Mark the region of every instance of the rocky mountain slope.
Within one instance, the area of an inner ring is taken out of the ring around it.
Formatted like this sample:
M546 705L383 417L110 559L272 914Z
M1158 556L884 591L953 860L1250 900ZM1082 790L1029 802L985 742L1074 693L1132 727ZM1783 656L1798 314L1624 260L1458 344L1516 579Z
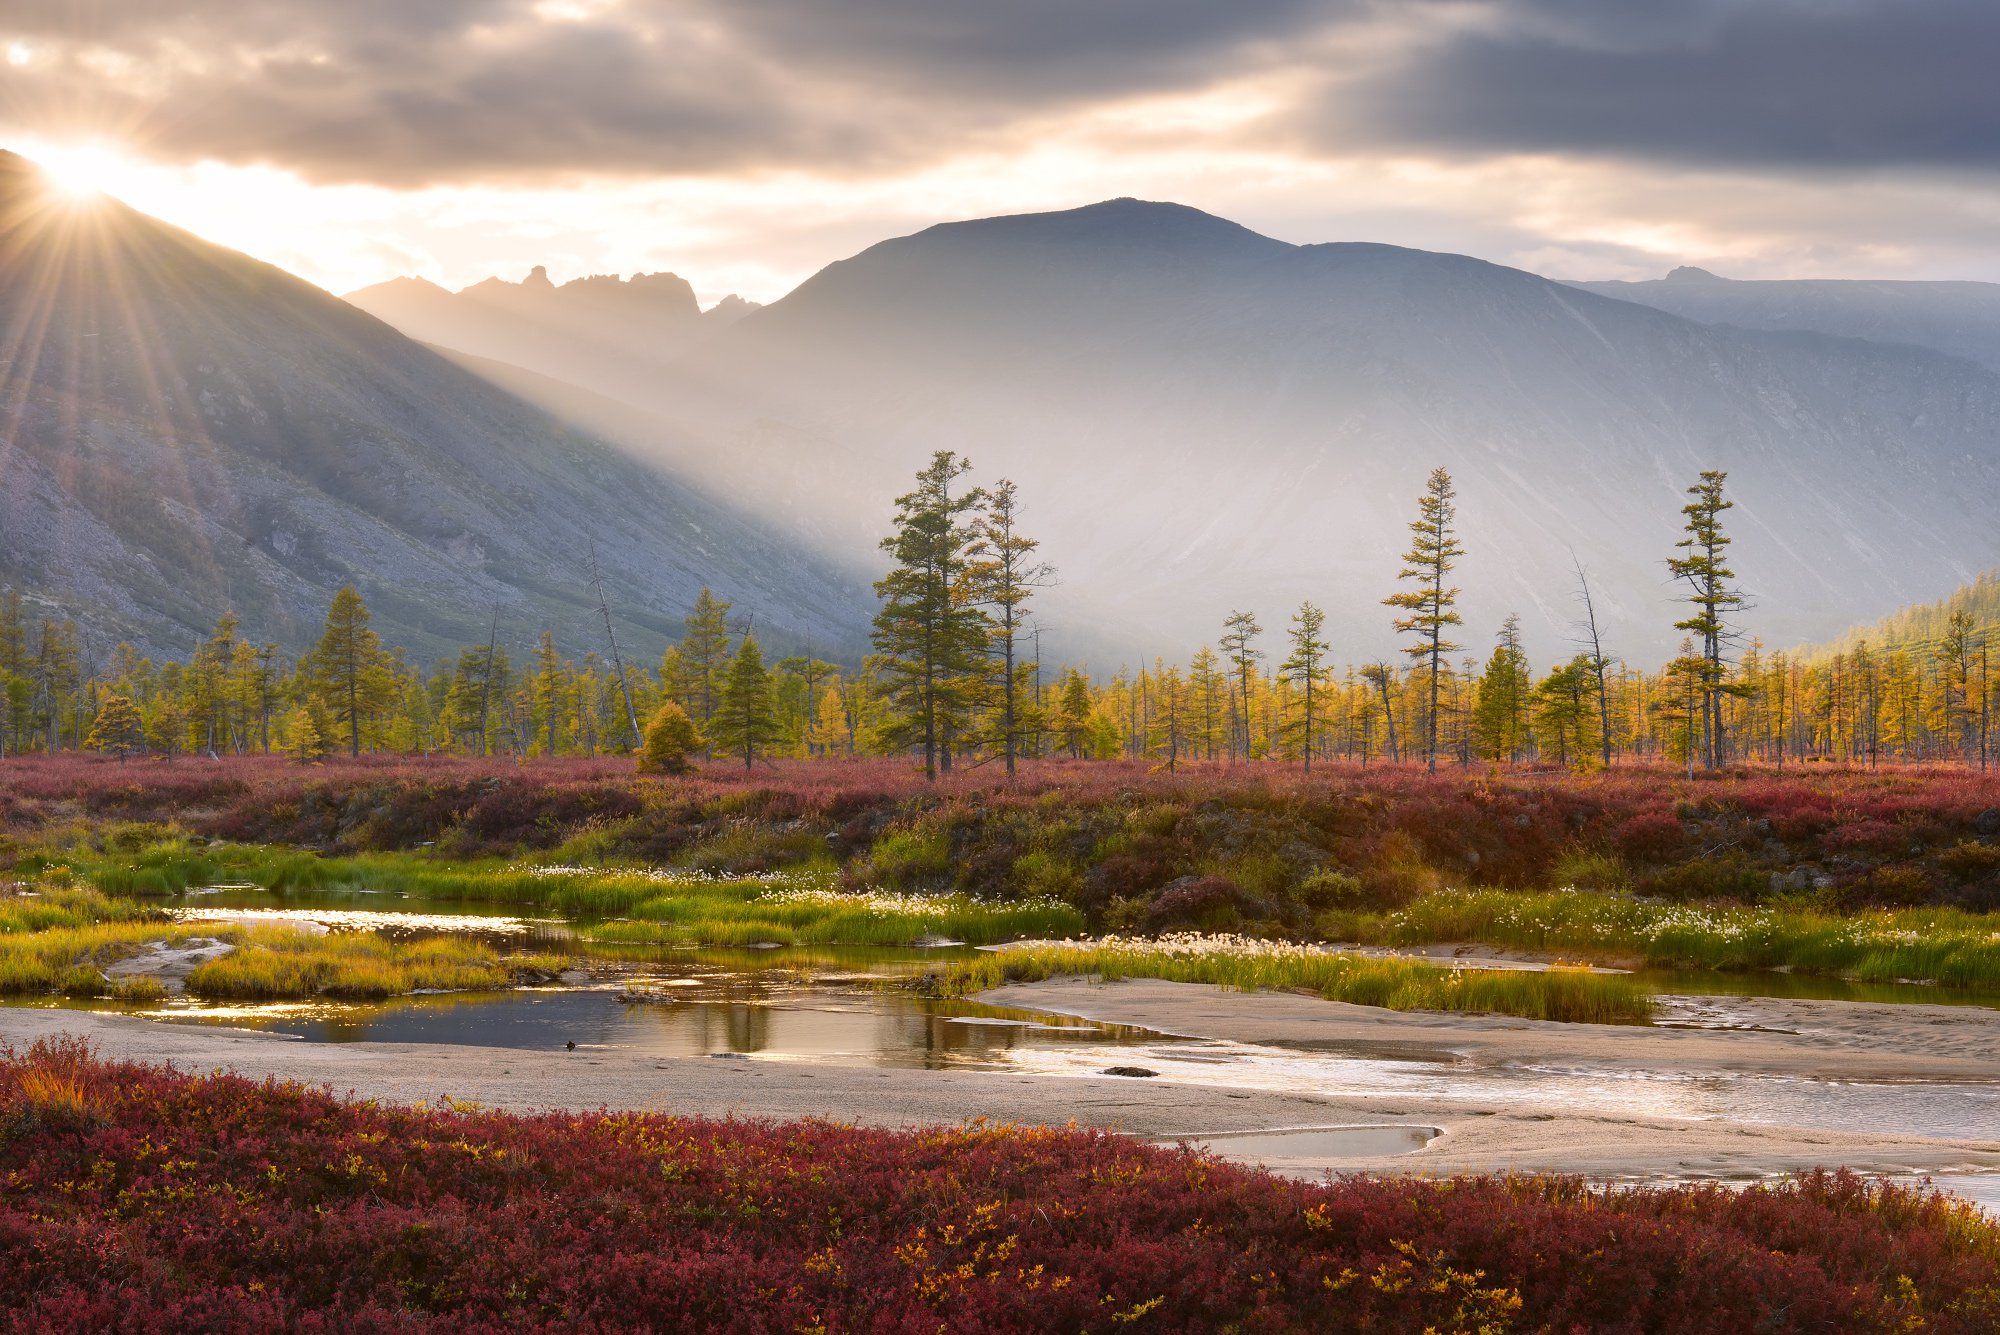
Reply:
M1959 281L1818 280L1729 280L1700 269L1683 267L1658 280L1638 282L1605 281L1572 283L1576 288L1647 305L1705 323L1725 323L1751 329L1805 331L1924 347L1970 359L2000 372L2000 284Z
M482 639L497 605L503 637L524 638L547 626L578 653L602 643L589 577L591 543L633 654L656 654L701 585L714 585L778 639L856 648L865 619L864 586L816 554L666 471L564 425L351 306L275 268L204 242L112 202L58 203L24 159L0 156L0 586L16 587L49 613L76 617L99 647L118 637L178 654L226 608L238 612L247 633L299 646L312 639L332 592L351 580L363 591L386 638L424 656Z

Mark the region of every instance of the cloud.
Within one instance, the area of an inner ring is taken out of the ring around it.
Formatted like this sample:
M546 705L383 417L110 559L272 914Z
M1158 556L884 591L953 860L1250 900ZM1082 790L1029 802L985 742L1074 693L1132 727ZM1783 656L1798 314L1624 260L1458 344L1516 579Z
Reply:
M2000 48L2000 5L1983 0L1490 0L1431 43L1418 44L1401 63L1361 79L1330 83L1308 115L1319 143L1461 152L1569 152L1678 163L1814 171L1919 167L1988 170L2000 164L2000 83L1993 74L1993 53Z
M90 5L23 0L0 17L0 45L24 55L9 68L0 116L14 130L44 137L114 135L161 159L277 164L316 180L410 185L555 173L675 174L786 167L838 172L928 161L1062 106L1138 91L1197 85L1279 52L1279 40L1346 7L1323 0L1020 0L860 0L834 5L802 0L312 0L237 5L214 0L112 0Z

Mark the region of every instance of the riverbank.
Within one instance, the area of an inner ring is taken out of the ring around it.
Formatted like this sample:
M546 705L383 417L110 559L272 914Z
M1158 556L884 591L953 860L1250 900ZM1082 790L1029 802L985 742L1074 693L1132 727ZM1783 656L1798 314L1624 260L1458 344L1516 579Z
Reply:
M764 1119L823 1117L877 1128L953 1124L969 1120L1099 1127L1157 1140L1287 1128L1395 1124L1436 1128L1440 1133L1414 1153L1378 1158L1248 1155L1281 1172L1560 1172L1611 1180L1753 1179L1825 1166L1896 1175L2000 1172L2000 1143L1985 1126L1940 1136L1644 1115L1566 1100L1483 1097L1477 1079L1461 1095L1264 1087L1234 1078L1226 1061L1199 1078L1051 1074L1001 1069L924 1070L735 1057L657 1058L613 1050L539 1051L436 1044L312 1043L261 1033L56 1010L0 1008L0 1041L21 1048L58 1032L85 1036L103 1057L291 1080L403 1105L450 1097L510 1111L624 1109ZM1648 1076L1955 1083L1982 1088L2000 1076L2000 1012L1973 1007L1875 1006L1853 1003L1730 998L1727 1017L1686 1021L1752 1026L1696 1029L1554 1024L1492 1017L1389 1012L1282 993L1238 993L1199 985L1136 980L1109 985L1063 978L988 992L980 1000L1283 1052L1340 1053L1478 1072L1546 1063L1604 1082Z

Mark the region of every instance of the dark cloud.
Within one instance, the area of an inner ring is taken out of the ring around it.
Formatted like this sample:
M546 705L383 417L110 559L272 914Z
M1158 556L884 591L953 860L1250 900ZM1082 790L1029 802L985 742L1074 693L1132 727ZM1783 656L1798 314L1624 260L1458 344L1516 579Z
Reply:
M582 169L662 173L801 164L831 170L940 156L1025 118L1116 93L1203 85L1348 4L1349 0L1035 0L842 0L640 0L555 14L526 0L311 0L251 5L212 0L22 0L0 13L0 42L26 42L33 58L4 72L0 119L45 136L97 131L136 140L153 156L277 162L316 178L412 182Z
M1479 22L1417 52L1404 64L1356 83L1331 88L1314 114L1317 131L1329 141L1463 150L1584 152L1694 164L1816 169L2000 165L2000 3L1985 0L1497 0Z
M1320 151L1563 152L1680 163L1813 169L1890 166L1993 166L2000 157L2000 0L623 0L284 0L10 0L0 8L0 44L24 43L31 58L0 68L0 126L51 137L97 132L129 139L156 158L275 162L320 180L505 180L572 170L648 174L800 167L831 173L906 167L976 148L1010 148L1063 113L1124 94L1186 91L1269 72L1275 89L1319 85L1319 94L1243 135Z

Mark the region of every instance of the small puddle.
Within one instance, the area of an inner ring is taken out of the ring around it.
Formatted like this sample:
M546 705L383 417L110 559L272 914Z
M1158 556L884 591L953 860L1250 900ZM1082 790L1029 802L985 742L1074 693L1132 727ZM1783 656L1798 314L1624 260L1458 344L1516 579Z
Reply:
M1439 1127L1395 1124L1306 1127L1161 1138L1160 1144L1186 1144L1236 1161L1261 1163L1269 1161L1379 1158L1397 1156L1421 1149L1440 1133Z

